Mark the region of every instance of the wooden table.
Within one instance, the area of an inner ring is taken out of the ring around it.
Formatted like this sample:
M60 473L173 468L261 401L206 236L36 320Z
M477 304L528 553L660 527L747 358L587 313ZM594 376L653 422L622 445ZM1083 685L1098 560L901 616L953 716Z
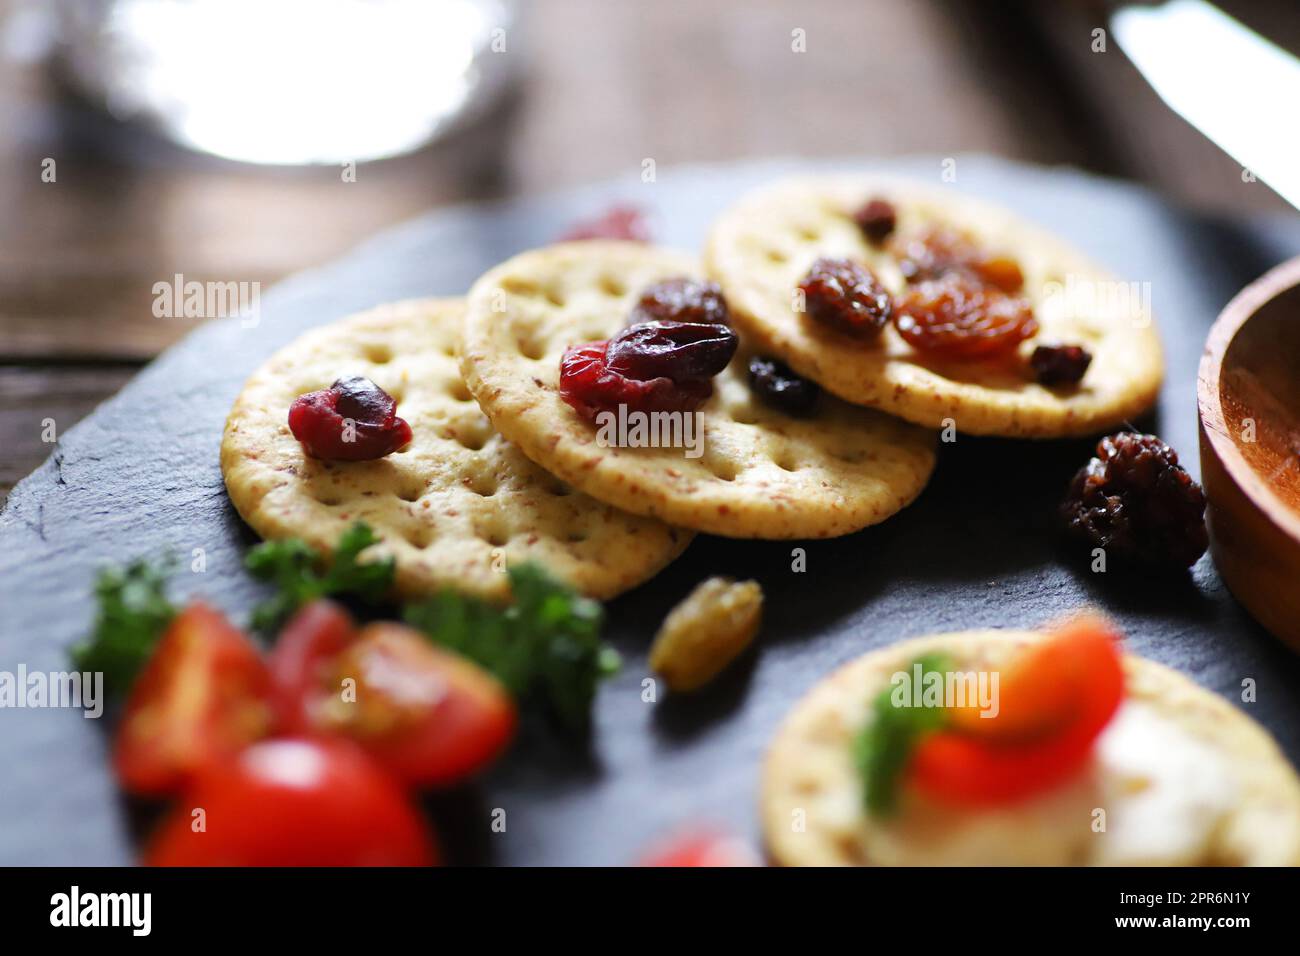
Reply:
M1089 50L1095 19L1088 4L976 3L934 0L662 0L638 4L590 0L537 0L513 54L528 58L519 92L469 130L410 156L362 165L354 182L344 183L337 167L270 169L223 162L192 154L109 120L63 93L37 65L0 61L0 496L51 452L49 420L56 435L120 387L141 365L193 327L194 320L154 318L152 285L181 272L187 279L267 282L338 255L377 229L448 202L531 193L637 170L646 157L660 165L772 155L866 155L992 153L1043 163L1064 163L1144 181L1190 203L1232 213L1287 209L1263 184L1242 182L1239 168L1163 107L1113 45L1102 55ZM1223 4L1292 49L1300 48L1300 28L1289 1ZM41 162L57 161L57 182L41 182ZM794 29L806 31L806 53L790 49ZM13 10L20 0L0 0L0 13Z

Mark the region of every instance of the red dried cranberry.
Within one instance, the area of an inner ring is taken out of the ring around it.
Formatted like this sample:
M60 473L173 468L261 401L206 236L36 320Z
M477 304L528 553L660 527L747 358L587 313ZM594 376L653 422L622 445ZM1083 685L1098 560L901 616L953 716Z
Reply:
M609 368L606 362L607 342L597 342L568 348L561 359L559 389L561 397L585 419L594 423L598 414L604 411L616 413L621 404L629 411L653 412L660 411L693 411L712 395L712 383L709 379L676 381L664 376L643 381L628 377Z
M874 245L880 245L896 228L897 216L895 208L892 203L880 198L873 198L867 202L854 213L852 217L866 239Z
M644 290L630 317L630 324L654 321L669 321L708 324L729 324L729 310L721 289L716 283L680 277L667 279L653 284Z
M651 237L642 212L639 208L628 204L614 204L598 217L578 222L562 235L558 241L567 241L601 239L616 239L649 242Z
M798 286L804 295L807 314L815 321L852 336L865 339L876 337L888 322L892 311L892 302L886 289L866 266L848 259L818 258Z
M897 239L892 247L903 277L911 284L939 278L953 272L968 272L985 284L1007 293L1017 292L1023 287L1024 277L1019 265L1014 259L1004 255L989 255L982 250L971 236L948 228L935 228L920 234Z
M732 359L738 346L738 337L730 327L722 324L701 324L686 322L663 321L642 323L625 328L609 340L606 352L606 364L610 371L638 381L646 381L657 378L668 378L678 382L708 380L721 372Z
M1006 295L984 285L965 273L950 272L938 279L924 281L904 297L895 316L895 324L901 336L916 349L955 358L972 359L997 357L1012 352L1022 341L1037 333L1037 323L1030 305L1026 299Z
M409 424L395 415L396 401L387 393L365 377L351 376L338 379L329 389L304 394L295 399L289 410L288 423L291 431L309 456L319 459L361 461L381 458L408 444L413 435Z
M816 383L798 376L783 363L774 358L755 356L749 361L749 380L752 390L766 403L791 415L800 416L810 413L816 405L821 390Z
M1096 456L1074 476L1060 511L1068 531L1120 558L1152 566L1191 567L1204 552L1209 541L1204 521L1205 498L1201 488L1179 464L1176 452L1156 436L1124 432L1103 438L1097 445Z
M1082 347L1075 345L1038 345L1031 356L1030 362L1038 382L1046 386L1073 385L1081 381L1092 360L1092 354Z

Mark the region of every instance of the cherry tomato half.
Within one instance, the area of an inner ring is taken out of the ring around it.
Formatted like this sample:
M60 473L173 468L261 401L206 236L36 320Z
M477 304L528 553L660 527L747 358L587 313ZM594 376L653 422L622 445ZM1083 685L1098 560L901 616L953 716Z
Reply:
M171 623L130 691L115 742L113 761L119 780L127 790L143 795L158 796L177 792L208 766L229 757L270 730L270 676L256 646L216 610L197 601L184 609Z
M218 770L206 772L162 824L147 847L143 862L155 866L433 866L440 860L433 834L400 785L360 749L346 741L282 739L255 743Z
M1117 711L1123 699L1124 679L1116 632L1099 618L1084 618L1065 626L1045 643L1032 648L1009 670L1011 678L1000 690L1000 707L1010 717L1007 734L997 729L1001 716L986 720L964 720L920 740L907 770L914 786L939 800L960 805L995 805L1029 797L1062 782L1086 764L1096 740ZM1062 719L1059 699L1052 699L1052 694L1063 694L1070 708ZM1028 703L1015 700L1014 694L1029 694ZM1027 730L1039 731L1025 740Z
M276 685L276 704L285 732L344 736L358 743L393 774L408 784L442 786L455 783L493 762L510 742L518 719L512 697L495 678L465 658L434 646L416 630L391 621L371 624L357 632L344 611L326 602L317 602L303 609L287 626L270 658Z

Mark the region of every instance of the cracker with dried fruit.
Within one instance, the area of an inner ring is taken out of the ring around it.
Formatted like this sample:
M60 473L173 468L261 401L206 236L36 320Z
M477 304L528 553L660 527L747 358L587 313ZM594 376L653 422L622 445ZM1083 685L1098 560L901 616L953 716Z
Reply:
M703 279L692 257L640 243L586 240L523 253L484 274L470 291L461 362L464 379L495 428L541 466L591 496L631 512L697 530L741 538L822 538L849 533L886 519L911 502L925 486L934 464L935 435L913 425L800 388L789 369L750 364L756 356L739 344L722 291Z
M736 327L762 349L846 401L882 409L913 422L939 429L951 421L959 432L1016 437L1058 437L1099 433L1143 413L1153 405L1163 376L1162 352L1140 284L1118 281L1056 237L997 206L903 180L869 176L825 176L782 181L753 192L725 211L713 226L705 252L706 269L728 297Z
M463 309L462 299L441 299L389 304L310 332L281 350L250 378L229 413L220 456L227 490L240 515L266 539L299 538L327 556L352 522L365 521L382 540L375 553L395 560L395 588L404 596L428 595L446 587L499 601L510 591L506 567L532 560L589 597L609 598L653 576L691 542L691 532L619 510L573 489L533 463L493 429L467 389L457 366L456 346Z

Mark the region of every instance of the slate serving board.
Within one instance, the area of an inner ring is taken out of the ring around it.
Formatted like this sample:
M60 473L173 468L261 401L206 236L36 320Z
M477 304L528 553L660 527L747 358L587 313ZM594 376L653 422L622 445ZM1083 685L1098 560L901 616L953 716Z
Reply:
M530 725L506 760L477 786L432 799L430 808L454 861L508 864L620 864L669 831L717 823L757 842L756 783L765 742L796 699L832 668L866 651L909 636L978 626L1032 626L1083 603L1100 606L1124 624L1132 649L1181 670L1236 702L1245 677L1257 681L1257 703L1239 704L1271 730L1293 761L1300 760L1300 663L1252 621L1227 592L1207 555L1185 579L1156 580L1115 571L1097 576L1054 531L1054 508L1070 475L1088 457L1091 442L1015 442L961 437L943 449L934 479L917 504L880 526L833 542L737 543L702 535L662 576L609 605L609 638L625 656L625 668L600 691L591 739L577 742ZM14 490L0 519L0 670L59 670L93 615L89 588L98 565L142 555L206 553L206 573L178 573L174 594L202 594L241 620L261 590L241 569L241 556L254 539L226 501L217 461L223 419L244 378L271 352L304 330L388 299L463 292L481 271L513 253L549 241L568 224L618 199L645 205L661 242L697 249L713 216L744 190L792 170L866 165L938 180L938 159L886 163L772 162L660 170L658 182L616 181L535 200L442 210L375 238L335 264L292 278L264 296L256 329L225 320L204 327L148 367L121 393L63 436L50 460ZM1300 217L1228 223L1193 217L1135 188L1068 171L1032 168L979 157L961 157L955 188L1002 202L1068 238L1126 279L1148 282L1169 363L1158 411L1140 425L1165 436L1197 473L1195 370L1205 335L1220 308L1240 286L1300 249ZM119 864L132 862L136 838L149 819L117 793L106 764L109 726L68 710L0 710L0 864ZM693 698L642 701L646 645L666 610L704 576L718 573L759 578L769 598L760 646L709 690ZM791 571L794 547L806 547L807 571ZM495 808L506 810L504 834L489 828Z

